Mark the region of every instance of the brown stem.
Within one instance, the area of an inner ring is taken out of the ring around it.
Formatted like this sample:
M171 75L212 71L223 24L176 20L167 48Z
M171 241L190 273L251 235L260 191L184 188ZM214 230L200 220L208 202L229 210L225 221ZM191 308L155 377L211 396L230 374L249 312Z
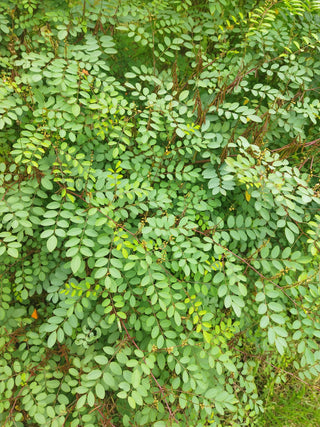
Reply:
M164 394L164 389L157 380L154 375L151 369L149 367L150 371L150 374L160 391L161 394L164 400L170 416L170 418L172 418L176 421L178 420L176 420L172 411ZM133 344L138 350L142 351L135 341L134 339L129 333L127 329L123 320L121 318L120 320L121 324L126 333L127 337ZM146 362L145 357L143 357L143 359L144 363L148 366Z

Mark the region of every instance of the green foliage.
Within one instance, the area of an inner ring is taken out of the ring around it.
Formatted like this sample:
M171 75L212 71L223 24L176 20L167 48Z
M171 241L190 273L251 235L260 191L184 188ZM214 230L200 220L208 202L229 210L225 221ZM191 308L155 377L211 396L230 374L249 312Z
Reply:
M310 387L320 374L319 269L320 256L319 103L320 21L316 1L257 2L215 1L64 1L17 0L0 3L1 72L0 89L0 148L6 146L0 168L0 323L0 425L21 427L26 425L67 426L227 426L261 425L261 412L271 403L266 392L293 377Z

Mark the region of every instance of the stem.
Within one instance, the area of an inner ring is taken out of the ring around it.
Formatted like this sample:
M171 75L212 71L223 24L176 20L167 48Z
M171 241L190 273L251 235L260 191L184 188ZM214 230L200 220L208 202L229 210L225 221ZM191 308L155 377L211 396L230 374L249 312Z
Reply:
M164 394L164 389L157 380L154 375L151 369L149 367L150 371L150 374L160 391L161 394L164 400L170 416L170 418L172 418L176 421L178 420L176 420L172 411ZM120 319L121 324L126 333L126 334L128 338L138 350L142 351L135 341L134 339L129 333L127 329L123 320L124 319ZM143 360L146 365L147 366L148 366L146 362L145 357L143 357Z

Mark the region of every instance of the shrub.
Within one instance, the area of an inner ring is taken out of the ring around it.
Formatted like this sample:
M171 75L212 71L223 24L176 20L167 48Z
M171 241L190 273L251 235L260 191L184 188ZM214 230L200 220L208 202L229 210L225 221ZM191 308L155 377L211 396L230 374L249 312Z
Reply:
M54 427L111 425L198 426L255 425L264 407L264 388L285 382L290 376L310 386L320 373L319 270L320 252L319 175L319 16L316 2L262 2L210 1L65 1L16 0L0 3L1 68L0 145L7 154L0 166L1 194L0 264L1 298L0 419L3 426L45 425Z

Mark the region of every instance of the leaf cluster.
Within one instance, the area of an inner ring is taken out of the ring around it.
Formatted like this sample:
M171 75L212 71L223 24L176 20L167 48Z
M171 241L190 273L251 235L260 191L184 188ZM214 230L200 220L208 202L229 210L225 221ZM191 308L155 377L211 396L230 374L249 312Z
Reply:
M68 1L13 0L0 3L0 130L0 397L0 423L5 426L46 425L51 427L113 425L122 426L259 425L266 401L265 390L292 377L311 386L320 373L319 271L320 255L319 109L320 19L315 2L262 2L210 1Z

